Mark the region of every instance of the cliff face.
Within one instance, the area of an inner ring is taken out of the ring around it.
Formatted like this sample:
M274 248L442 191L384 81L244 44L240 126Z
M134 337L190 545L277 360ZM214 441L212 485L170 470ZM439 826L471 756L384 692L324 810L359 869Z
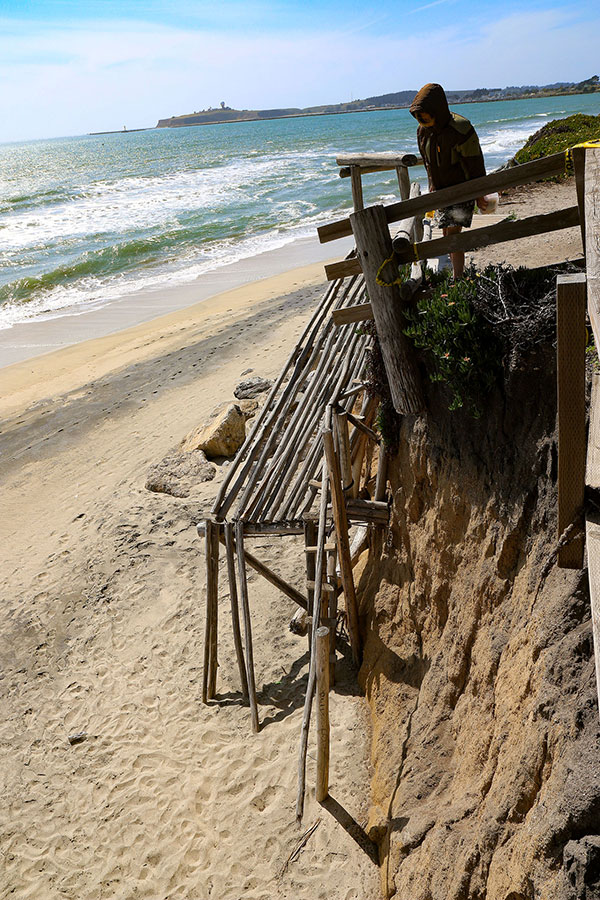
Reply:
M360 676L372 709L374 728L372 755L374 766L370 834L380 845L385 894L408 900L586 900L600 896L600 733L596 696L587 572L560 570L551 555L556 546L555 372L552 351L529 361L526 372L513 373L503 395L492 398L479 422L449 411L432 391L426 417L403 419L399 452L390 467L394 515L389 533L382 536L357 574L367 652Z

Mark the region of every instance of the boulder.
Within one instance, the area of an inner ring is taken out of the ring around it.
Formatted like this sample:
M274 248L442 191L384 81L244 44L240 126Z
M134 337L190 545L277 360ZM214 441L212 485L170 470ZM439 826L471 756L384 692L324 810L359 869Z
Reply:
M254 399L260 394L266 392L271 388L272 384L270 380L257 376L253 377L239 383L234 391L234 396L238 399Z
M149 470L146 481L146 488L151 491L165 493L177 497L188 497L196 484L212 480L217 472L215 466L208 462L205 453L201 450L193 450L189 452L174 451Z
M182 442L180 450L187 453L197 450L203 451L208 458L227 457L233 456L245 440L245 426L246 416L237 404L228 404L224 409L220 408L213 415L208 422L199 426L187 435Z
M247 399L245 400L241 400L238 405L247 420L253 417L258 409L260 404L258 400L252 399Z

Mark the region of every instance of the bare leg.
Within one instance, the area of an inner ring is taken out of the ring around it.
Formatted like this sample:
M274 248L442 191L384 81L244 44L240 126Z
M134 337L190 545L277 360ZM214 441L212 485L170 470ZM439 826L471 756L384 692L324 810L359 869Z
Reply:
M464 261L465 257L464 252L454 252L450 254L453 268L454 277L456 280L462 277L464 269ZM445 236L453 234L457 234L461 232L463 226L451 226L443 228L443 235Z

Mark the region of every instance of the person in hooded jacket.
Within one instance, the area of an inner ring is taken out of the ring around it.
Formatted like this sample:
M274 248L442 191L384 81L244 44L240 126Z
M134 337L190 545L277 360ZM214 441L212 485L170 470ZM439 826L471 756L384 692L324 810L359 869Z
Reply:
M417 138L419 149L425 165L431 191L455 185L486 174L483 156L476 132L469 120L460 115L450 111L444 89L439 84L429 83L418 92L410 108L410 113L418 120ZM437 211L437 222L444 235L459 233L463 227L471 227L475 200L446 207ZM450 253L455 278L461 278L464 268L464 252ZM483 211L487 205L485 197L477 198L478 207Z

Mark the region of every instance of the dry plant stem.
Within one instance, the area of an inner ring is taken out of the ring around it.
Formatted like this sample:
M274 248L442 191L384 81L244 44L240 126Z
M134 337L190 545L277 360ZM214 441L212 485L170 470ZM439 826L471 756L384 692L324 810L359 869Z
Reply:
M251 713L252 731L257 733L260 727L258 713L254 669L251 621L246 574L246 565L244 547L244 539L243 522L239 519L235 524L235 530L239 584L243 615L248 692Z
M317 575L315 590L311 655L308 680L306 692L301 733L298 766L298 788L296 810L297 821L301 821L304 807L306 768L306 760L312 703L315 689L316 677L316 634L319 624L322 599L322 577L324 558L324 551L327 535L328 467L323 466L317 547L318 547L315 566ZM331 427L331 419L330 414L326 420L326 427Z
M316 798L318 802L322 802L328 795L329 781L329 661L330 629L321 625L316 631L317 705L317 763Z
M225 523L224 528L224 535L226 551L231 607L233 636L243 698L246 702L249 696L246 666L244 658L240 626L239 611L235 565L235 547L232 523Z

